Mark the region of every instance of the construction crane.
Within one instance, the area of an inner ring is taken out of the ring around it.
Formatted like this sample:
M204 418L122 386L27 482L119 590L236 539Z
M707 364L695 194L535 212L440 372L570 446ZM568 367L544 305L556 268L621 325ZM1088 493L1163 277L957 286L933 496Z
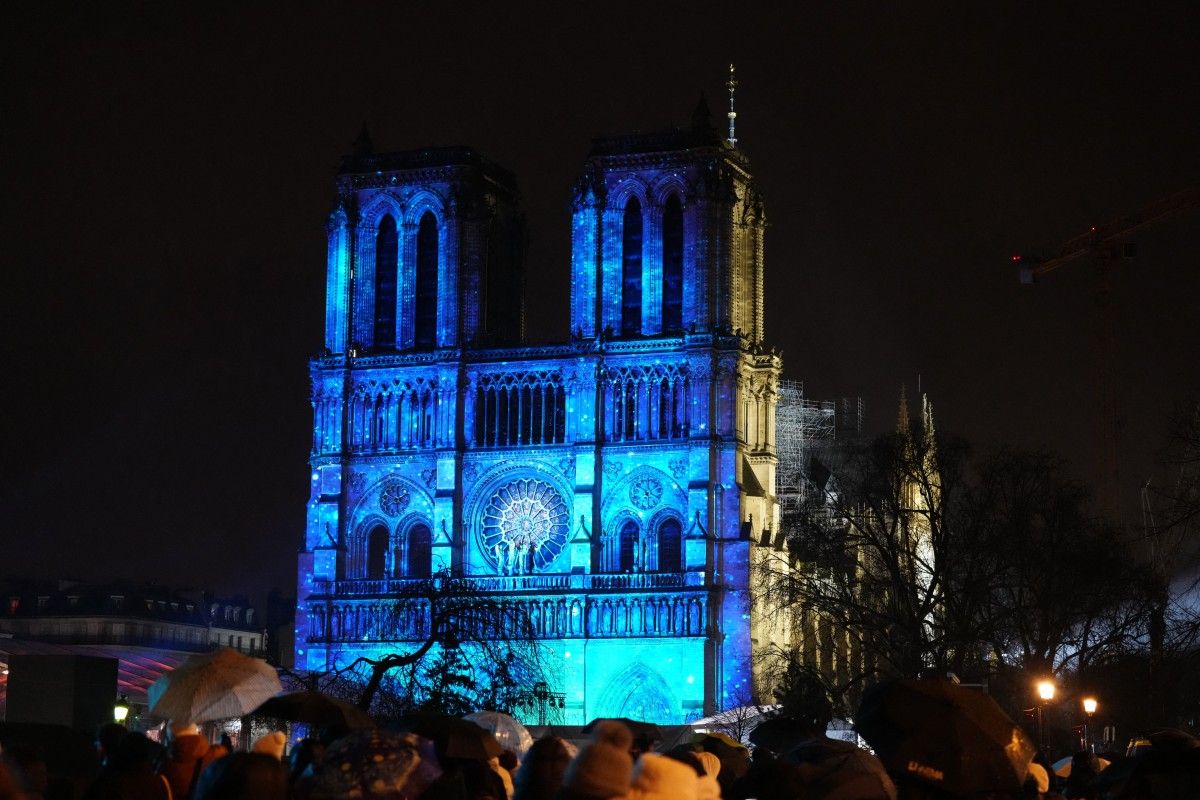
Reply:
M1113 365L1116 350L1115 318L1113 300L1113 272L1118 261L1135 258L1137 245L1132 239L1133 234L1147 227L1200 208L1200 187L1192 187L1147 206L1134 215L1119 217L1100 225L1094 225L1085 233L1066 242L1055 256L1047 259L1025 255L1013 255L1012 262L1018 267L1021 282L1028 285L1055 270L1080 261L1090 262L1093 268L1094 292L1100 330L1097 342L1098 387L1100 404L1098 410L1098 458L1104 475L1103 504L1117 522L1121 522L1121 509L1117 451L1119 424L1115 396Z

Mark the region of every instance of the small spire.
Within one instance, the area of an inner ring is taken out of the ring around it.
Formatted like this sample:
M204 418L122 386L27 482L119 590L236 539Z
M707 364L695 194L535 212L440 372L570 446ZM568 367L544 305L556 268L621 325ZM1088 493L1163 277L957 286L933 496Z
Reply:
M906 386L902 383L900 391L899 406L897 424L897 433L903 436L907 436L910 431L910 427L909 406L907 398Z
M931 402L928 397L924 392L921 396L922 402L922 433L927 445L933 445L935 434L934 425L934 416Z
M692 127L693 131L700 132L712 131L711 112L707 103L706 96L702 90L699 99L692 115Z
M738 82L735 76L735 66L731 63L729 69L729 77L725 85L729 92L729 110L727 114L728 120L728 140L731 145L736 146L737 142L735 127L736 117L737 115L734 106L734 98Z
M369 134L365 120L358 135L353 144L353 155L356 157L368 157L374 154L373 143Z

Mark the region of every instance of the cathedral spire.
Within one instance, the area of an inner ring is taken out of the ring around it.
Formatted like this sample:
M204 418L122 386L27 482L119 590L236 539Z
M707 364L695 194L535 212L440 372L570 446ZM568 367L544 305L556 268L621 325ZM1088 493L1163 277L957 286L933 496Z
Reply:
M924 441L928 445L932 445L934 438L934 419L933 415L932 404L927 394L921 394L922 410L922 433Z
M910 431L910 425L909 406L907 398L906 385L902 383L900 391L897 425L897 433L906 438Z
M729 110L727 114L728 120L728 140L731 145L736 146L737 142L735 127L736 116L737 116L734 106L734 97L738 82L735 76L735 66L731 63L729 69L729 77L725 85L729 92Z

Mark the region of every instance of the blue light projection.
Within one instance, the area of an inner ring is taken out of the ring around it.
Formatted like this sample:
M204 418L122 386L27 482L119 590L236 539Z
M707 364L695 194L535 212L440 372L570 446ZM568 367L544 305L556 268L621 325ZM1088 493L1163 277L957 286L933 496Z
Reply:
M554 665L551 688L566 697L565 723L581 723L598 716L629 716L672 724L744 701L752 676L751 566L755 549L779 523L774 487L774 390L782 360L762 343L762 207L744 155L703 123L687 130L597 140L576 186L571 223L570 342L533 346L523 344L520 243L525 240L514 179L466 147L348 156L337 178L338 200L329 222L325 353L310 362L314 419L311 496L298 571L297 668L318 671L417 646L423 619L396 613L396 591L431 571L450 569L529 619Z

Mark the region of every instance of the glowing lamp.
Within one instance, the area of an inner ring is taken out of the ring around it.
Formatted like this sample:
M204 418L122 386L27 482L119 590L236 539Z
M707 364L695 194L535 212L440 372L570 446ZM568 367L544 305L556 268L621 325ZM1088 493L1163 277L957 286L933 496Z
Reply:
M1038 696L1044 701L1049 701L1053 700L1056 688L1054 683L1049 680L1038 681L1037 688Z
M113 716L115 723L124 724L128 716L130 709L130 704L125 694L121 694L115 703L113 709Z
M1082 700L1082 705L1085 712L1088 716L1094 715L1098 707L1098 701L1093 697L1087 697Z

